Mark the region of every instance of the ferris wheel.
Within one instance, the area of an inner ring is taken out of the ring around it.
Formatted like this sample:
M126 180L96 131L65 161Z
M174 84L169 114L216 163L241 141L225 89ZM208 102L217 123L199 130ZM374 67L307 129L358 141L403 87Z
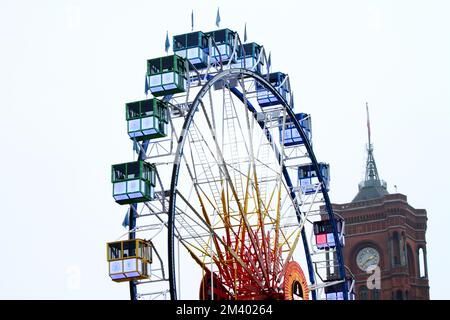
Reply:
M125 221L129 229L121 238L107 244L108 273L113 281L129 283L131 299L205 299L224 300L295 299L328 299L339 300L354 299L352 278L345 268L342 252L344 244L344 221L333 213L328 193L330 177L328 164L317 161L312 148L312 123L310 114L296 113L288 73L271 72L271 62L264 47L256 43L242 43L238 33L228 28L209 32L199 31L173 36L173 55L147 60L146 89L154 97L125 104L128 134L138 155L138 161L112 165L113 197L117 203L129 206Z

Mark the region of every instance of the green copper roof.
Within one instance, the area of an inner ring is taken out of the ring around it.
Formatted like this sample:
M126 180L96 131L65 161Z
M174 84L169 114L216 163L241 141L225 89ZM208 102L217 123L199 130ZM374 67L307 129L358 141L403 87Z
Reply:
M386 187L386 182L385 182L381 180L374 180L372 181L362 181L359 185L359 190L357 194L352 201L353 202L363 201L368 200L380 198L384 197L385 195L389 194Z

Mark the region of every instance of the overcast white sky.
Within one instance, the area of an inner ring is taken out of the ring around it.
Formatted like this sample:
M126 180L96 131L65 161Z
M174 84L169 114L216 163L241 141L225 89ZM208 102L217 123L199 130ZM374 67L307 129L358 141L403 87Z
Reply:
M132 145L126 133L123 103L143 98L146 59L163 55L165 34L173 35L190 31L190 12L194 9L195 29L206 31L214 29L216 10L219 5L223 26L242 32L246 21L249 41L256 41L272 52L273 69L289 73L295 93L296 110L312 114L315 153L319 160L329 162L332 170L331 200L337 204L352 201L364 172L366 134L365 101L369 102L376 159L380 175L388 182L388 189L406 194L411 205L427 209L429 218L427 235L431 299L448 299L448 246L446 242L450 220L446 198L449 194L450 84L450 2L444 0L346 1L205 1L123 1L1 0L0 5L0 162L1 176L0 193L2 221L1 245L8 254L0 258L0 299L128 299L128 286L110 282L107 273L105 243L118 237L124 230L121 225L125 208L114 203L111 193L110 164L132 160ZM80 282L73 280L78 273Z

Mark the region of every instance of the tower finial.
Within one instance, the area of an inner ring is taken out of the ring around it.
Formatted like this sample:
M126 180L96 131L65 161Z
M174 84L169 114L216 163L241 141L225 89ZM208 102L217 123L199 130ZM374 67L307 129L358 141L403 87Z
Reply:
M368 102L366 102L367 124L368 135L367 156L366 169L365 174L365 178L359 185L359 192L353 200L353 202L381 197L388 194L387 189L386 182L380 179L378 173L373 153L374 149L371 140L371 134L369 113Z
M373 146L371 142L370 120L369 116L369 112L368 103L366 102L367 121L368 133L368 143L367 150L368 154L366 166L366 174L365 179L366 181L373 180L379 180L377 169L375 161L373 154Z
M370 122L369 113L368 102L366 102L366 106L367 120L368 137L369 148L371 148L371 139Z

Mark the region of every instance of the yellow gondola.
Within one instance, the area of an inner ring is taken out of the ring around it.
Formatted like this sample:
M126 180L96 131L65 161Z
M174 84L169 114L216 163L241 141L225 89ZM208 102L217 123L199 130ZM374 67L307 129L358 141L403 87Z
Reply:
M109 269L109 275L113 281L118 282L145 279L149 279L148 265L152 263L152 242L141 239L134 239L130 240L126 240L107 243L107 257Z

